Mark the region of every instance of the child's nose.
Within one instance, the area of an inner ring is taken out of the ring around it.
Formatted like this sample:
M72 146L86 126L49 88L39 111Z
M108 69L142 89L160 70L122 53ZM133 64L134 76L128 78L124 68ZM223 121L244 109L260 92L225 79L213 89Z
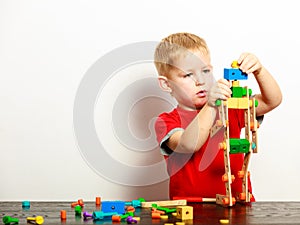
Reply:
M205 77L204 79L203 74L202 76L200 72L200 75L199 73L195 75L195 83L198 87L198 85L202 85L205 84Z

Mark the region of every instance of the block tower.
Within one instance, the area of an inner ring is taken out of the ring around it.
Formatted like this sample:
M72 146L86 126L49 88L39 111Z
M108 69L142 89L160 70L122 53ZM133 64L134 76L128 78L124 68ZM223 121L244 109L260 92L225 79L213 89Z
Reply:
M258 123L256 119L256 108L258 103L253 96L251 98L252 90L247 87L241 87L239 83L240 80L247 80L248 78L247 74L242 72L239 68L237 61L233 61L230 69L224 68L224 78L232 82L232 96L225 101L221 100L216 100L216 106L218 106L219 118L214 126L212 127L210 135L212 136L219 132L224 132L224 139L219 145L219 149L224 152L224 158L225 172L222 179L225 184L226 191L226 195L217 194L216 199L217 204L225 206L233 206L236 201L243 202L250 202L251 194L248 189L248 178L249 174L248 167L250 160L251 154L257 152L257 135ZM230 138L230 134L228 113L228 109L243 109L245 118L245 138ZM239 153L244 154L244 160L242 168L238 173L238 178L242 180L242 192L237 195L239 196L232 196L231 187L232 182L234 182L235 178L231 173L229 154L237 154Z

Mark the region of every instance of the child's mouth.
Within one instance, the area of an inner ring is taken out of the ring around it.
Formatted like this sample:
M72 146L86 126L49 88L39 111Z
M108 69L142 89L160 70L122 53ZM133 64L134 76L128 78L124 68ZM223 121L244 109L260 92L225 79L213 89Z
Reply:
M202 98L207 96L207 91L203 90L202 90L198 92L197 95L197 96Z

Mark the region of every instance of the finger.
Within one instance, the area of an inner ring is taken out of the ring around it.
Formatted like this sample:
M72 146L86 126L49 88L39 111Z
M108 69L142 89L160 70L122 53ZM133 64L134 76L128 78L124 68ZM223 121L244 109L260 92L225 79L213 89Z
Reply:
M219 86L222 91L223 95L224 93L225 95L230 97L231 93L232 93L231 88L231 82L225 79L221 79L219 82Z
M253 65L252 67L248 68L249 69L244 72L248 74L249 74L254 72L258 70L259 69L259 65L257 64Z
M216 101L219 100L226 100L229 98L227 97L221 93L214 93L213 97L212 95L208 103L210 104L208 105L215 106L216 106Z
M230 88L229 89L228 85L221 83L217 83L219 84L215 87L216 88L212 90L213 92L214 99L215 98L219 98L221 96L222 99L225 99L230 97L232 92Z
M240 68L243 72L248 74L254 71L253 68L257 68L257 64L258 62L257 58L252 55L247 55L244 59L240 66Z
M220 84L223 84L229 87L230 89L231 85L231 82L230 81L223 78L218 81Z
M241 65L242 63L249 54L250 53L242 53L238 59L238 64Z

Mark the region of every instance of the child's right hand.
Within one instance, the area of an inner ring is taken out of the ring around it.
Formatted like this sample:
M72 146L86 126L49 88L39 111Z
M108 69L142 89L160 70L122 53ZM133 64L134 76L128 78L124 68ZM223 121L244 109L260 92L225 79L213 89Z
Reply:
M232 92L230 88L231 88L231 82L225 79L221 79L214 83L214 84L211 88L208 94L208 105L214 107L216 106L216 100L220 99L221 100L226 100L231 97Z

